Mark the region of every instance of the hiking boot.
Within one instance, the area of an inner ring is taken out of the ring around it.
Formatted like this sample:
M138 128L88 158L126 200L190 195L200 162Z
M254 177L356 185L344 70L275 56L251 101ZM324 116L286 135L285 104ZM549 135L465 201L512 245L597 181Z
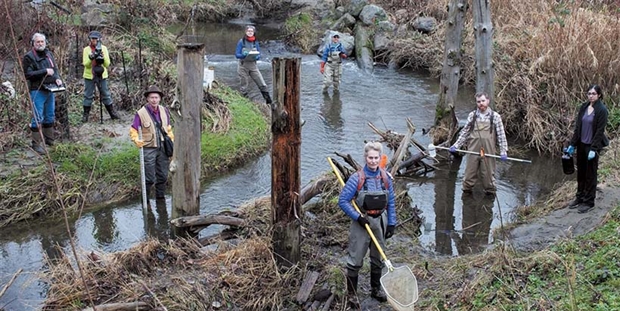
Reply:
M53 123L51 124L42 124L42 132L44 137L44 141L46 145L51 146L53 146L55 141L54 136L54 134Z
M87 123L89 119L89 114L91 110L91 106L83 106L83 108L82 123Z
M105 107L109 115L111 120L116 120L121 118L119 117L114 109L113 103L109 105L105 105Z
M43 140L40 133L38 128L31 128L32 148L32 149L40 155L44 155L45 151L42 146Z
M582 203L578 205L578 213L585 213L587 212L594 207L587 204Z
M578 199L574 199L565 206L566 207L570 209L573 209L578 208L581 203L582 202Z

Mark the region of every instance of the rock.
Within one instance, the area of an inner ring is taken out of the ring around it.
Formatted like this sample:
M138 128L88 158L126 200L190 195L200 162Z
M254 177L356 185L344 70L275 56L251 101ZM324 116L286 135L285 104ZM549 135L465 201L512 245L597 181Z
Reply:
M430 33L432 32L436 29L437 23L436 19L432 17L417 17L413 24L414 29L423 33Z
M391 41L392 41L393 36L396 26L392 23L388 21L381 21L376 26L374 38L373 37L374 50L377 51L387 50Z
M387 15L384 9L376 5L371 4L365 6L362 10L359 15L359 20L363 22L367 26L374 25L379 22L387 20Z
M364 26L362 22L357 22L355 29L355 40L356 60L358 64L359 68L363 69L367 73L372 73L374 67L373 54L373 50L368 46L369 34L369 30L367 26Z
M347 13L346 13L341 17L332 25L331 29L333 29L339 31L343 30L345 28L355 25L356 20L353 16Z
M352 0L348 7L348 13L357 18L363 9L364 7L368 5L368 0Z

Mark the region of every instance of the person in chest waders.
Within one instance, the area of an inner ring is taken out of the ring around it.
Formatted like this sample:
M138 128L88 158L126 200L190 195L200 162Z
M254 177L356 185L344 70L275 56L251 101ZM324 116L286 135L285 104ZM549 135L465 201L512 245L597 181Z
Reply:
M368 142L364 148L364 156L366 164L363 169L351 175L341 192L338 203L340 208L352 219L349 230L348 253L346 260L346 269L347 289L349 306L354 309L360 309L359 300L357 296L358 274L363 265L363 259L370 248L370 261L371 273L370 277L371 291L371 297L381 302L385 302L387 298L381 287L380 280L382 275L383 263L379 252L366 230L365 225L369 225L381 248L385 250L385 241L393 236L396 224L395 199L393 184L386 171L379 167L382 151L382 145L377 142ZM362 214L358 213L351 202L354 198Z
M323 93L327 93L329 87L333 84L334 92L339 92L340 79L342 74L342 59L347 58L346 53L342 45L339 41L339 35L335 33L332 37L332 42L326 46L323 52L320 71L324 76L323 89Z
M241 84L241 92L246 96L250 77L258 87L267 105L271 105L272 101L265 82L259 70L258 70L256 62L260 59L260 49L258 41L255 36L255 26L248 25L245 29L245 35L237 44L235 55L238 60L238 73Z
M477 110L473 111L468 115L467 124L462 130L455 144L450 147L450 152L454 153L467 141L469 150L480 154L477 155L471 154L467 154L467 164L462 186L463 193L471 193L479 174L482 180L484 192L488 195L495 195L496 191L495 177L495 171L496 163L494 158L481 156L485 154L497 154L496 145L499 145L500 152L500 157L502 161L507 160L508 145L501 116L489 108L489 96L485 93L478 93L475 95L477 106Z

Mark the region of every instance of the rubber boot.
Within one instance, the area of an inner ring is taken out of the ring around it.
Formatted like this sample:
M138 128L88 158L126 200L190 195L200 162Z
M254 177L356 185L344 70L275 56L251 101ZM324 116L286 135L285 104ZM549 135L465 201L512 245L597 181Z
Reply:
M347 280L347 297L348 303L350 308L354 310L359 310L362 308L361 307L357 294L358 276L348 276L348 274L346 278Z
M42 125L42 131L46 145L51 146L55 145L54 144L54 134L53 123L49 124L45 123L43 124Z
M377 270L379 271L371 271L371 281L370 279L371 287L371 297L375 299L380 302L385 302L387 301L387 297L385 293L383 291L381 287L380 281L381 275L381 270Z
M109 115L111 120L113 120L120 119L120 118L116 113L114 109L113 104L109 104L111 105L105 105L105 107Z
M272 104L272 100L270 96L269 92L265 91L263 92L261 92L261 93L263 97L266 101L267 106Z
M91 108L91 106L83 106L83 110L82 123L87 123L89 119L89 115Z
M45 155L45 151L42 147L42 138L38 128L31 128L32 142L32 149L36 152L41 155Z

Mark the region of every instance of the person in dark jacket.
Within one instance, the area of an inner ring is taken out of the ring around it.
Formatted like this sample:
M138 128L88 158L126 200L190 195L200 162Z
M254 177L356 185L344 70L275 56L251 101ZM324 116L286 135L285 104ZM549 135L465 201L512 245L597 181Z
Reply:
M364 148L364 156L366 164L362 170L351 175L340 194L338 203L340 208L352 219L349 231L348 254L346 261L347 274L346 272L348 299L351 308L359 309L360 305L357 296L357 288L359 271L362 267L364 257L370 248L371 286L371 296L382 303L388 299L381 288L380 279L382 275L383 264L379 251L372 241L365 226L368 225L376 238L381 248L385 250L385 240L393 236L396 224L395 197L392 181L387 172L379 167L383 145L377 142L368 142ZM361 212L356 211L351 202L354 198Z
M32 146L33 150L40 154L45 154L42 144L44 139L46 144L51 146L54 142L54 132L53 128L55 120L55 95L49 88L50 85L62 86L63 83L59 75L59 69L53 55L46 47L47 44L45 35L36 32L32 37L31 42L32 48L24 57L22 63L25 76L28 82L29 92L33 107L33 117L30 126L32 137Z
M605 130L608 120L608 110L602 101L603 97L603 93L599 85L591 85L588 89L587 93L588 101L583 103L579 109L575 122L575 129L570 144L565 151L572 155L576 150L577 156L577 179L578 185L575 199L566 206L571 209L577 208L579 213L584 213L593 208L595 204L597 180L597 174L600 151L609 144L608 139L605 134Z
M267 105L271 105L272 101L266 84L261 73L260 72L257 67L257 60L260 60L260 48L259 43L255 36L255 32L256 30L254 26L248 25L245 29L245 36L238 42L235 53L236 58L239 60L238 67L238 73L241 83L241 92L247 94L249 79L252 79L258 87Z

